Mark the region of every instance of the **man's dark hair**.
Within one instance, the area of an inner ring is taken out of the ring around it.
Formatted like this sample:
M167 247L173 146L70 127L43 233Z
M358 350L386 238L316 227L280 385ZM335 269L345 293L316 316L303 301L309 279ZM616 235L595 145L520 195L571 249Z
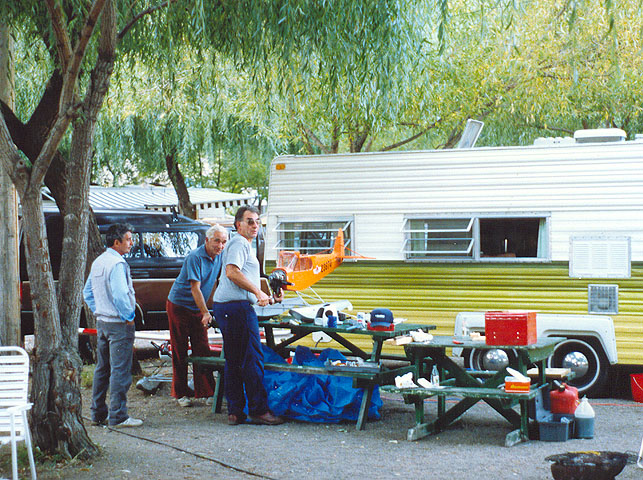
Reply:
M249 211L258 215L260 215L260 212L258 208L252 205L244 205L239 208L236 213L234 222L235 228L237 228L237 224L243 220L243 217L246 211Z
M132 225L125 223L117 223L109 226L109 227L106 233L106 245L108 248L113 246L116 240L122 241L126 233L134 231Z

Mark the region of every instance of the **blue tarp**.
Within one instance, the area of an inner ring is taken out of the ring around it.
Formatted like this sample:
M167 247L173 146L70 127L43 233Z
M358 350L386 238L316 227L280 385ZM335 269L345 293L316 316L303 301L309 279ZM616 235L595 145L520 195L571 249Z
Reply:
M328 375L309 375L286 372L265 371L264 384L268 394L268 406L274 414L302 421L322 423L338 423L345 420L357 421L364 390L352 387L352 378ZM318 357L307 347L297 346L292 364L322 367L327 359L345 361L346 359L339 351L332 349L324 349ZM377 385L374 390L368 413L368 419L380 419L379 409L383 406ZM269 363L285 363L285 361L270 349L264 346L264 362Z

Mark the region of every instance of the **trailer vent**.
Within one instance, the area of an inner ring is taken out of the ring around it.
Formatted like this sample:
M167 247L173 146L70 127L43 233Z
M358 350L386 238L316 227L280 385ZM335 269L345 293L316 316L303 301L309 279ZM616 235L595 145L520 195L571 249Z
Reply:
M588 312L591 314L618 314L618 285L592 284L588 284Z

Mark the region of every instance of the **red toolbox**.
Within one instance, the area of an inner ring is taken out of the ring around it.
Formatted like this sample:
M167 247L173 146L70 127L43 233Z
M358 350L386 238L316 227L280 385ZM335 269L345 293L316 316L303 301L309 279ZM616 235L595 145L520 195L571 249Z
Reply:
M536 311L489 311L485 313L485 336L487 345L529 345L537 342L536 317Z

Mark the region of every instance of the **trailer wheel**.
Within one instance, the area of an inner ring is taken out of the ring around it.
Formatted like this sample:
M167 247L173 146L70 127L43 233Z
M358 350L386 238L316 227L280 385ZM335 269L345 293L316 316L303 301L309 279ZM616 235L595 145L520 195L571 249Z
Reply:
M568 338L557 346L553 354L548 360L548 366L558 368L571 368L575 373L575 377L567 383L579 389L579 395L591 397L600 395L607 382L609 363L605 354L599 344L592 339Z
M465 367L481 371L498 371L502 370L506 367L515 359L516 355L515 350L491 349L474 349L476 348L463 351L464 361Z

